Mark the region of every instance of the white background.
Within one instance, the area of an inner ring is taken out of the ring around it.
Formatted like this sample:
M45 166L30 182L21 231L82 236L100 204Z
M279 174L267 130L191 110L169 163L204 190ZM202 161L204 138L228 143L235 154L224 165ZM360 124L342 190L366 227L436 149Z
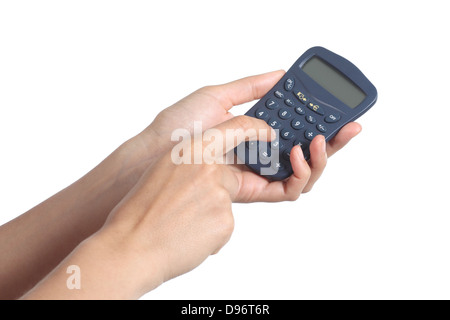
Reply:
M246 76L289 67L309 47L321 45L347 58L359 66L378 89L378 103L358 121L364 126L362 133L330 161L324 174L311 193L292 203L234 205L235 231L227 247L192 272L170 281L147 295L143 299L388 299L450 298L450 231L448 145L450 116L449 85L450 64L448 2L439 1L190 1L1 1L0 6L0 224L7 222L73 182L92 168L123 142L146 127L158 112L201 86L222 83ZM252 104L235 108L234 114L244 113Z

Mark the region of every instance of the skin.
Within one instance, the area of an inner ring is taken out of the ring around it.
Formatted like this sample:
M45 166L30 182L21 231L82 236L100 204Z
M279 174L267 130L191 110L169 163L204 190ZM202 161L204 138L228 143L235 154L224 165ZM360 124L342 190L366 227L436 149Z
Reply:
M249 117L234 117L229 111L233 106L260 98L284 75L283 70L246 78L223 85L203 87L160 113L148 128L122 145L100 164L78 181L19 217L0 227L0 299L26 298L31 299L135 299L168 280L195 268L210 255L218 252L230 237L233 229L231 202L277 201L295 200L303 192L309 192L323 171L328 157L340 149L361 131L361 127L355 123L348 124L326 145L322 136L315 137L310 147L311 157L309 164L304 161L300 148L295 147L291 154L294 175L282 182L270 182L239 165L174 165L169 157L173 144L170 140L171 132L180 127L192 131L193 121L202 121L204 129L215 127L222 131L231 128L257 128L272 131L265 122ZM82 290L67 290L67 267L71 265L79 265L82 273ZM224 146L223 152L231 150L234 145ZM235 144L245 137L237 138Z

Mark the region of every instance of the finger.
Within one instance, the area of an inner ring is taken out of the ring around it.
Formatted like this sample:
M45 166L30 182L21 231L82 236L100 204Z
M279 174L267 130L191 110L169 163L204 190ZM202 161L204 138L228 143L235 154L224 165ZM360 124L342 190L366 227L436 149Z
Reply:
M331 156L345 146L348 142L358 134L362 129L361 125L355 122L351 122L342 127L336 136L327 143L327 152L329 158Z
M308 164L304 157L302 150L299 146L295 146L291 151L290 159L293 173L285 183L285 194L286 200L294 201L300 196L311 177L311 169Z
M261 189L254 193L257 196L252 201L276 202L283 201L294 201L300 196L310 177L311 172L308 164L305 160L301 149L299 146L295 146L291 151L290 160L294 172L288 180L269 182L265 179L250 172L246 172L248 179L252 179L259 183L261 185ZM246 183L244 180L242 184Z
M258 99L262 97L282 78L285 73L282 69L278 71L276 71L254 76L252 76L237 80L221 85L212 86L208 87L217 98L223 107L227 110L236 105L238 105Z
M207 148L212 148L215 150L223 150L223 155L233 149L244 141L253 141L257 140L262 141L271 141L276 138L276 133L265 121L247 116L237 116L220 124L213 128L206 130L204 134L204 139L209 141L214 140L214 142L208 145ZM212 135L215 139L210 139Z
M310 161L311 175L309 180L302 192L305 193L310 191L316 182L322 174L325 168L327 161L326 142L324 136L318 134L313 140L310 145Z

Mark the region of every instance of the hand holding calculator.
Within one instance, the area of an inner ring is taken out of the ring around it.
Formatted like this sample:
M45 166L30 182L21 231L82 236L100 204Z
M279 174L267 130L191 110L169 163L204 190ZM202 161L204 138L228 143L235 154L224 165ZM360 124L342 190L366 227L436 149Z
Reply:
M374 105L377 99L377 90L358 68L346 59L322 47L313 47L305 52L293 65L276 85L245 114L264 120L274 129L279 129L279 139L270 143L265 142L251 141L237 147L235 151L238 157L255 172L265 175L272 180L284 180L293 173L290 163L290 152L294 145L300 145L307 161L309 157L309 147L310 143L316 135L324 135L327 142L333 138L344 125L358 118Z

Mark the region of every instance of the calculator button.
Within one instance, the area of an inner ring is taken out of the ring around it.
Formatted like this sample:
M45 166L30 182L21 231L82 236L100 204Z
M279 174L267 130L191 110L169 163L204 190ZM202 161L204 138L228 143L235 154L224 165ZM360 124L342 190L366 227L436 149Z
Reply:
M284 119L288 119L292 116L288 109L281 109L279 112L279 116L280 118L286 120Z
M307 104L308 108L320 115L324 115L325 114L323 108L316 104L310 102L310 103Z
M315 117L314 117L310 115L309 115L307 116L306 117L306 121L312 124L316 123L316 121Z
M253 150L257 148L258 146L258 141L248 141L246 144L247 148L251 150Z
M270 127L271 126L274 129L279 129L281 127L281 123L280 121L275 119L271 119L268 123Z
M282 156L285 160L289 161L290 159L290 157L291 149L287 149L289 150L284 151Z
M331 114L324 118L325 122L330 123L334 123L340 120L340 118L341 118L339 114Z
M291 99L286 99L285 102L286 105L290 107L295 107L295 104L293 100Z
M255 116L260 119L265 120L267 120L269 117L269 113L266 111L262 109L259 109L255 112Z
M324 133L328 130L327 129L323 124L317 124L316 129L323 133Z
M310 130L306 130L304 136L305 134L305 138L311 141L315 137L316 133L314 131Z
M294 142L294 146L298 145L298 147L299 145L302 149L307 148L308 144L309 143L307 143L303 140L301 139L299 139Z
M282 141L283 140L280 140L276 141L272 141L270 144L271 149L275 150L279 150L283 149L284 145Z
M308 98L301 92L299 91L295 94L296 96L299 100L301 103L306 104L308 103Z
M276 171L282 171L286 168L285 167L281 162L277 162L272 165L272 169L274 169Z
M284 87L286 91L291 91L293 89L295 82L294 78L288 78L285 82Z
M293 132L289 129L286 128L281 131L281 137L284 139L289 140L295 137L294 136Z
M274 95L278 98L282 99L284 98L284 94L280 91L278 90L274 92Z
M296 113L300 115L304 115L305 114L305 110L304 107L299 106L295 108Z
M278 108L279 106L278 102L276 102L276 101L272 99L268 99L265 104L267 108L272 109L272 110Z
M296 129L297 130L298 130L304 127L304 125L301 120L297 119L293 119L291 123L292 128Z
M262 164L266 164L269 163L270 159L270 149L266 149L268 150L260 150L259 157L259 159Z

